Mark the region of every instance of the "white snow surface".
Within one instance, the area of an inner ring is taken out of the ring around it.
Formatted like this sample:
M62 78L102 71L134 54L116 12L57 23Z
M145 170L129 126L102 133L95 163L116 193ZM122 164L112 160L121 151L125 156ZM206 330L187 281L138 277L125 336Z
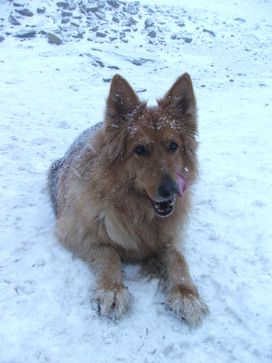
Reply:
M271 220L272 210L271 119L272 97L272 2L263 0L206 2L202 1L156 1L146 0L136 4L137 14L127 15L138 22L125 39L95 38L85 23L81 25L86 31L82 38L65 38L62 45L49 44L44 33L23 41L12 36L25 25L35 25L35 29L56 30L60 15L56 10L56 1L20 1L35 12L32 18L17 16L22 25L14 26L7 21L11 11L15 15L13 1L0 1L0 34L5 38L0 44L0 224L0 363L40 362L77 363L114 363L212 362L267 363L272 361L272 251ZM94 275L83 262L75 258L59 244L54 235L54 217L46 190L46 175L50 163L63 155L76 136L86 128L102 120L110 78L117 72L121 74L140 92L139 96L153 103L166 92L177 77L184 72L189 72L193 80L198 103L199 117L199 148L200 178L194 190L194 204L183 247L193 277L210 309L210 314L199 328L191 329L165 309L163 295L158 288L158 280L147 281L136 279L138 266L124 265L125 282L134 298L132 310L118 322L98 317L90 299L94 285ZM106 7L106 20L98 26L110 32L124 26L112 22ZM146 17L154 19L156 36L152 39L143 28ZM36 6L46 6L46 15L36 14ZM141 65L134 65L131 60L148 59ZM186 43L184 37L193 39Z

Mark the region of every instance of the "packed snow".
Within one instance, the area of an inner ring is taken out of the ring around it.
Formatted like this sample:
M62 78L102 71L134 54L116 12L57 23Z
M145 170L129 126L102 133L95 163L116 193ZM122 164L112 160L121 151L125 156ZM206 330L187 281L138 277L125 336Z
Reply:
M271 119L272 97L272 2L267 0L203 2L199 0L137 1L110 0L54 1L0 0L0 191L1 201L0 222L0 363L42 362L75 363L126 363L211 362L267 363L272 361L272 236L271 230L272 198ZM132 310L119 322L99 317L90 299L94 286L94 276L84 262L75 258L59 244L54 234L54 216L46 189L46 173L52 161L62 156L81 131L102 120L111 77L118 72L129 81L142 99L148 100L151 105L166 92L178 76L187 71L192 77L198 104L200 178L194 189L194 204L183 247L194 279L210 309L210 314L199 328L191 329L165 309L164 298L156 280L148 281L137 278L138 266L124 265L124 280L134 298Z

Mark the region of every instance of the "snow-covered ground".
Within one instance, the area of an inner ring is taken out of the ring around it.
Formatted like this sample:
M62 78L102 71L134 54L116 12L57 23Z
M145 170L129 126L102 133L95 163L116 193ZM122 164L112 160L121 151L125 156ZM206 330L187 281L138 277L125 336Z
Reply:
M50 362L55 363L115 363L212 362L267 363L272 361L272 245L271 226L272 202L271 121L272 95L272 2L263 0L206 2L183 0L154 1L127 2L119 0L105 1L65 1L70 5L68 10L56 5L56 1L2 1L0 5L0 135L0 349L0 363ZM102 119L110 79L116 71L127 78L143 98L149 99L151 104L165 93L175 79L186 70L193 78L198 102L200 138L199 156L201 173L194 191L195 201L185 243L185 252L194 278L212 311L201 327L191 330L164 308L164 295L158 290L157 281L148 282L135 279L138 269L134 266L125 266L125 282L134 297L133 310L118 323L98 317L90 302L91 291L94 286L94 277L85 264L60 246L53 233L54 218L46 191L46 173L51 161L62 155L79 132ZM47 32L54 32L62 40L62 45L48 44ZM33 11L33 16L20 15L17 11L24 8ZM33 37L16 38L26 30L31 30ZM12 25L11 13L22 25Z

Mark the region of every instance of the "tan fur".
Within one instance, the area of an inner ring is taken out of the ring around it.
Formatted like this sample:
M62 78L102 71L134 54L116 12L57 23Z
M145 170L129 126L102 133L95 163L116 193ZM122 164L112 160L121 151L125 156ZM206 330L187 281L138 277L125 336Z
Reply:
M155 260L161 275L165 281L168 305L178 316L192 325L198 324L208 310L206 305L201 299L191 279L185 259L175 246L185 225L187 213L190 207L190 188L197 176L196 139L197 128L195 99L191 80L189 74L184 74L175 83L163 99L159 100L157 107L149 108L140 100L130 86L121 76L117 75L112 80L103 126L78 146L72 147L70 154L53 164L49 176L49 187L57 218L56 231L61 242L92 266L97 276L97 291L95 297L102 315L118 318L130 307L130 296L122 281L121 270L121 261L140 262ZM173 214L163 218L155 213L150 200L161 203L162 199L157 189L165 173L173 180L177 180L177 171L186 175L187 189L182 197L177 197ZM148 145L149 156L135 155L135 149L139 145ZM168 150L170 140L178 144L178 150L173 153Z

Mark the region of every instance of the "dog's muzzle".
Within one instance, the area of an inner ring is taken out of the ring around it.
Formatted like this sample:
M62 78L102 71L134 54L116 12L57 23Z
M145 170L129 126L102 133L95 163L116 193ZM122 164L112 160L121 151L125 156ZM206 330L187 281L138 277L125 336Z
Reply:
M186 182L183 176L179 173L177 173L177 182L173 181L170 176L166 175L163 178L158 188L158 194L160 201L152 201L153 208L157 215L164 217L170 216L174 210L176 202L176 195L182 197L184 192L186 188Z
M158 202L152 201L152 204L153 208L157 215L161 216L162 217L166 217L172 214L173 211L175 206L176 198L176 197L166 201L160 202Z

